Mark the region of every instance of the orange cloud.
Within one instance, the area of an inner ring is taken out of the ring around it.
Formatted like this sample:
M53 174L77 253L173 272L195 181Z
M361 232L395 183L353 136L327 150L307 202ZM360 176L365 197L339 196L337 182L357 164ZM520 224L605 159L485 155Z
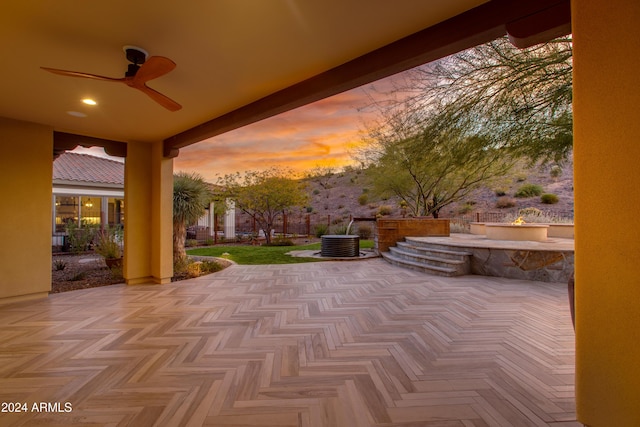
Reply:
M265 169L272 166L284 166L300 172L319 166L341 167L354 163L349 154L349 148L362 140L361 134L365 123L376 114L364 108L372 103L372 97L392 87L388 79L375 83L376 88L355 89L279 115L198 143L180 150L180 154L174 161L174 170L179 171L194 171L211 181L215 181L216 177L230 173Z

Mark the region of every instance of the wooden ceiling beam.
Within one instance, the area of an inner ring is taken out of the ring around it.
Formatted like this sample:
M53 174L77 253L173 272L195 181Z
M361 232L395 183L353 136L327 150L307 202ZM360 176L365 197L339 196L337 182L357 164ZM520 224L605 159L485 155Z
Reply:
M103 148L107 154L118 157L127 157L127 144L124 142L73 134L64 132L54 131L53 139L54 145L54 152L53 150L54 159L60 155L64 151L72 150L78 146L89 147L98 146Z
M563 2L533 14L511 22L506 24L506 29L510 42L515 46L519 48L525 48L557 38L571 33L571 11L569 2Z

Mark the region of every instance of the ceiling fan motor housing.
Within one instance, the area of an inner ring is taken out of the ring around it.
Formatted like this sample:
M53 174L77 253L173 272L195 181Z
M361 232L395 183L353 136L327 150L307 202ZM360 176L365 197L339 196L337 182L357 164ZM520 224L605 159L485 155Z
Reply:
M125 51L127 60L132 63L128 65L127 73L125 73L125 77L131 77L135 76L141 65L145 62L148 55L146 51L141 48L133 46L124 46L123 50Z
M129 63L127 70L125 74L125 77L134 77L139 69L140 69L140 66L134 63L130 64Z

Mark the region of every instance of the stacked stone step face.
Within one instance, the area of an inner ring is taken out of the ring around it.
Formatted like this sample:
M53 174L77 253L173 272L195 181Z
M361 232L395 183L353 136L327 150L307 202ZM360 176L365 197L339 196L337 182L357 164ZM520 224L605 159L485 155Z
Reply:
M434 243L429 243L406 238L406 242L398 242L395 247L390 247L388 252L382 252L381 254L384 259L392 264L407 268L426 272L431 274L450 277L470 274L471 264L471 253L459 249L455 249Z

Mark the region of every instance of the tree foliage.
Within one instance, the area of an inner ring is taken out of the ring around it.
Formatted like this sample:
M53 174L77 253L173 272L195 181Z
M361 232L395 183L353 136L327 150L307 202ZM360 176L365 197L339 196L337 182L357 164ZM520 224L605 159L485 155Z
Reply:
M415 69L384 98L372 104L378 113L377 121L369 123L367 144L355 154L358 161L369 166L377 191L398 196L414 215L436 215L443 206L462 199L472 191L493 178L505 174L518 157L527 157L531 162L546 161L562 162L572 149L572 46L570 36L522 50L513 47L505 37L464 51L423 67Z
M208 185L201 176L195 173L189 173L181 172L174 175L173 192L173 238L174 262L178 262L186 259L185 243L187 226L194 223L205 213L205 209L212 197Z
M477 134L486 136L497 146L507 149L515 155L527 157L532 163L541 161L561 163L572 150L572 43L570 35L525 49L519 49L511 45L506 37L466 50L425 66L411 70L406 80L397 83L393 93L388 93L385 100L376 104L377 108L388 110L402 109L411 111L415 114L426 112L442 129L465 127Z
M370 140L365 150L370 162L368 172L376 191L382 195L393 195L399 197L412 216L426 216L431 215L436 218L442 207L465 198L474 190L496 177L506 174L513 164L510 158L502 149L496 148L484 137L468 133L464 129L452 128L443 131L439 123L427 122L421 114L417 117L405 109L386 118L385 126L370 129Z
M263 171L248 171L242 175L238 173L226 175L219 180L219 184L225 188L224 195L235 201L235 206L252 217L264 233L267 245L271 243L271 235L275 222L292 207L306 205L308 197L300 181L294 179L291 170L273 167Z

